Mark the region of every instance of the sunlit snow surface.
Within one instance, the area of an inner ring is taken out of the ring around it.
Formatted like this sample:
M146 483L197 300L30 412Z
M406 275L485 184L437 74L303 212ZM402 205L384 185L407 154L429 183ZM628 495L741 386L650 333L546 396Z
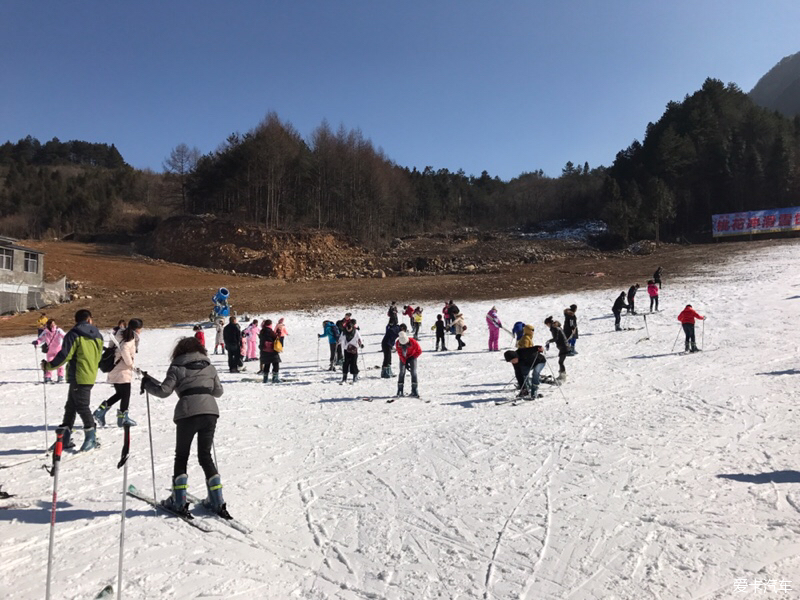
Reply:
M562 390L543 385L544 398L516 405L495 406L495 400L509 398L512 372L499 353L486 353L485 315L492 303L459 302L469 325L463 352L431 352L430 325L439 305L426 306L419 374L422 400L407 398L387 405L397 382L378 378L385 307L351 307L367 343L362 381L352 386L317 367L318 335L323 318L341 318L343 307L320 314L284 313L289 329L281 373L297 381L274 386L245 380L254 375L228 375L224 356L212 356L225 386L215 448L230 512L255 531L248 537L212 520L216 533L204 534L129 497L125 547L124 598L481 598L574 599L711 598L751 597L755 580L781 582L800 591L800 447L797 418L799 393L800 245L789 241L738 256L691 279L672 280L666 263L660 313L647 317L647 328L614 333L609 309L619 290L496 302L500 318L508 328L518 319L536 324L535 342L546 341L542 319L576 302L580 323L579 355L567 360L569 378ZM123 432L110 426L100 431L103 448L63 464L60 477L53 586L56 598L92 598L106 583L116 585L122 478L117 468ZM40 460L0 470L2 489L16 495L0 508L0 597L44 598L52 482ZM37 386L32 336L0 341L0 465L12 465L44 448L42 386ZM172 471L174 398L151 401L158 494L166 496ZM130 412L140 425L133 429L129 480L147 493L152 490L145 398L135 393ZM173 343L189 329L144 330L137 363L157 377L163 377ZM687 302L710 318L696 330L703 353L683 356L676 316ZM60 422L67 387L46 387L50 427ZM191 492L204 494L203 474L193 455L189 469ZM93 389L93 408L112 393L105 382ZM735 591L735 580L752 585L747 595ZM642 317L625 318L626 326L643 327ZM327 346L319 345L320 366L326 364Z

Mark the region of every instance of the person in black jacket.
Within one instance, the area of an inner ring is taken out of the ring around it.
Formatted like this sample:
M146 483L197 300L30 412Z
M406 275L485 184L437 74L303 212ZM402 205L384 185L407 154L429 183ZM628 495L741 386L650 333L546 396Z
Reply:
M270 368L273 370L272 383L280 383L279 375L280 355L275 350L274 346L275 342L278 337L271 326L272 322L269 318L263 321L259 336L260 358L262 367L263 383L268 383Z
M578 337L578 331L576 311L577 311L577 305L573 304L567 309L564 309L564 325L563 330L570 347L570 354L576 354L575 348L575 344Z
M561 324L557 321L554 321L552 317L549 317L544 320L544 324L549 327L552 338L545 344L545 348L549 350L550 343L555 343L559 352L559 372L558 379L563 381L566 380L566 371L564 363L565 359L569 354L569 347L566 336L561 328Z
M445 334L446 324L443 318L443 314L438 314L436 323L430 328L435 331L435 335L436 341L435 350L438 351L440 350L440 343L441 345L441 351L447 351L445 340Z
M628 304L628 308L627 306L628 313L636 314L635 309L635 296L640 286L636 283L629 288L627 296Z
M237 318L233 315L223 330L223 338L225 347L228 353L229 373L239 373L240 367L243 372L245 370L241 354L242 333L237 322Z
M515 375L517 380L517 386L520 391L518 396L533 399L537 397L540 380L540 374L546 363L546 359L544 355L544 349L540 346L534 346L530 347L520 348L515 351L509 350L504 353L505 362L510 362L514 368Z
M621 331L622 329L620 324L621 320L621 312L623 308L628 308L628 306L625 302L625 292L623 291L619 296L614 303L612 308L612 312L615 318L615 331Z
M655 272L653 278L654 283L658 285L660 291L662 285L661 277L663 269L660 265Z
M394 375L391 369L391 360L394 353L395 343L398 337L400 331L407 331L406 324L397 324L396 319L394 324L391 323L386 326L385 334L382 339L381 346L384 357L381 372L381 378L393 378Z
M398 324L398 310L397 306L396 301L392 301L387 313L388 317L389 317L389 321L388 325L393 326Z

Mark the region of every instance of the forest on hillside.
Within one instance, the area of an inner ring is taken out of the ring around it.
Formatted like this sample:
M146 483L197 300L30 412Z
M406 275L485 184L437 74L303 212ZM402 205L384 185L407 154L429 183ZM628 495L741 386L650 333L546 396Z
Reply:
M114 145L51 141L44 144L30 137L0 146L0 234L27 237L101 231L123 234L147 233L163 217L185 214L210 214L275 229L292 230L314 228L338 231L368 244L378 244L394 236L471 227L484 229L529 228L545 220L603 218L618 245L636 239L696 239L709 233L711 214L800 205L800 118L789 119L757 105L736 86L708 78L700 89L680 102L670 102L660 120L647 124L644 138L618 153L611 166L591 168L587 163L567 162L557 178L535 170L505 182L485 171L478 176L428 166L421 170L395 164L359 130L333 129L324 121L306 138L273 112L249 132L231 134L215 151L205 154L179 143L165 159L163 173L136 170L126 164Z

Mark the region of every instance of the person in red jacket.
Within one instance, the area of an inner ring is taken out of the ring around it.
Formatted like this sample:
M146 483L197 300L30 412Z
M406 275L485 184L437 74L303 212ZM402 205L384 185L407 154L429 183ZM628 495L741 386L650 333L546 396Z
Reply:
M697 352L698 350L695 339L695 319L705 320L706 317L702 316L695 311L690 304L687 304L684 310L679 314L678 319L681 323L686 337L685 342L685 352Z
M198 324L193 327L194 335L194 337L200 341L204 348L206 347L205 344L205 338L204 333L201 326Z
M409 305L403 305L403 315L409 317L409 327L413 329L414 321L413 316L415 310L413 306Z
M400 367L398 383L397 397L402 397L406 370L410 370L412 388L410 396L419 398L416 364L417 358L423 353L419 344L415 339L408 336L407 331L400 331L396 345L396 350L398 354L400 362Z

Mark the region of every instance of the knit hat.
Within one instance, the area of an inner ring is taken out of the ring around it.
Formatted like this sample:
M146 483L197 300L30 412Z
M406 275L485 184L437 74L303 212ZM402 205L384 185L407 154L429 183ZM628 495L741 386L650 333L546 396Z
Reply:
M404 331L400 331L398 337L399 342L401 345L405 345L409 343L409 338L408 334Z

